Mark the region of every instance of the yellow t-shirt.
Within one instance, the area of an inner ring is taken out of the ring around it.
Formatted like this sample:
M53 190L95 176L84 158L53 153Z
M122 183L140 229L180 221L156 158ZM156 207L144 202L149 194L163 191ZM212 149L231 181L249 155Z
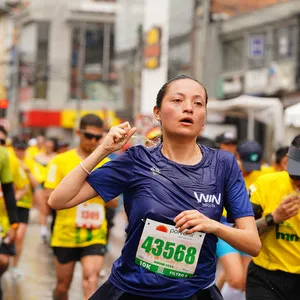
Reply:
M272 168L270 168L262 167L261 170L256 170L252 171L249 175L243 177L247 190L249 190L249 187L261 176L265 174L274 172Z
M100 196L93 198L84 203L72 208L56 211L56 215L51 242L51 247L84 247L95 244L106 244L107 224L105 216L105 203ZM81 158L77 154L76 149L73 149L58 155L49 163L48 175L44 187L50 189L55 189L62 179L81 162ZM90 228L90 223L92 217L88 220L84 218L90 215L95 215L98 223L94 228ZM110 160L106 158L98 164L97 168Z
M29 146L26 150L26 154L25 152L26 158L30 158L33 159L35 155L36 156L39 152L40 153L44 151L40 149L36 146Z
M18 207L29 208L31 207L32 203L32 197L30 197L29 192L30 189L29 184L29 180L19 161L17 157L11 153L8 153L8 157L9 165L12 175L13 183L16 190L25 188L26 186L28 187L28 191L26 195L21 198L16 204ZM9 220L3 197L1 197L0 200L0 210L1 222L0 222L4 233L5 232L9 229Z
M300 263L296 263L300 261L300 212L294 217L289 219L277 225L271 230L265 233L261 236L262 248L258 256L253 258L254 263L268 270L280 270L286 272L300 274ZM251 196L251 202L261 206L264 216L274 211L285 196L294 192L288 173L285 171L262 175L250 188Z
M6 149L4 147L0 146L0 179L1 183L5 183L4 184L13 182L12 174L11 171L9 163L8 153ZM7 212L4 199L3 197L0 197L0 219L1 235L4 236L7 231L10 227L10 223L7 214Z
M13 176L13 180L14 186L16 190L25 188L27 185L28 191L21 199L17 201L16 205L19 207L26 208L31 208L32 204L32 195L30 191L30 183L29 179L21 165L20 161L18 159L15 155L10 154L9 157L10 164Z

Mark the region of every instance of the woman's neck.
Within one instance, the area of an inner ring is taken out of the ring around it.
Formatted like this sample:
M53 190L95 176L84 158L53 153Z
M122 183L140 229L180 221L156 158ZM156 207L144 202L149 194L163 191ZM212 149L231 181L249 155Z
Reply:
M167 158L171 160L180 164L190 165L194 165L200 162L202 158L202 155L200 147L196 144L195 140L192 140L188 142L176 141L171 141L167 139L164 138L162 146L162 154Z

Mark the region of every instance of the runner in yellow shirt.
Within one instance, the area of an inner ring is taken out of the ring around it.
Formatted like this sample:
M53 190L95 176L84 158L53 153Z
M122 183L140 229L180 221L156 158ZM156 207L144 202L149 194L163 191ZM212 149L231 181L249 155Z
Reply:
M261 300L266 299L279 300L283 299L288 300L298 299L300 292L300 212L300 135L297 135L293 140L289 148L288 157L288 164L287 171L278 172L261 176L250 188L251 201L253 205L256 216L261 218L257 222L258 230L261 237L262 247L260 253L257 257L252 259L248 269L246 290L247 300Z
M4 272L8 269L9 263L9 256L14 255L15 251L13 243L16 235L16 231L18 227L18 221L16 204L13 187L11 170L9 165L8 154L4 147L0 146L0 178L1 186L0 209L0 299L2 299L1 278ZM0 143L2 144L1 140L6 140L1 137L2 132L0 128ZM6 213L7 211L8 218L6 218Z
M37 199L39 206L40 218L39 220L41 228L40 234L41 238L44 243L48 243L49 234L47 226L47 217L51 214L51 210L47 204L47 199L44 192L44 183L46 179L47 175L49 162L56 156L57 144L57 138L46 138L44 142L44 148L43 152L40 152L33 157L34 165L34 174L38 180L40 184L40 189L42 189L42 196L38 195L39 196ZM40 193L38 192L38 188L36 193Z
M224 274L222 279L221 275L218 279L218 284L221 284L224 277L226 281L221 291L225 300L245 299L246 276L248 265L251 260L251 256L237 250L219 238L217 246L216 254L222 265ZM255 141L248 140L240 143L237 147L237 156L247 190L248 190L251 184L256 181L257 178L266 173L271 172L271 168L262 168L263 154L263 150L260 144Z
M29 218L29 210L31 206L32 200L30 188L30 184L27 176L19 160L15 155L15 151L9 151L8 157L13 179L13 183L15 191L15 196L18 214L19 224L17 231L17 234L15 239L16 255L14 256L13 263L12 273L13 277L18 278L23 274L18 270L17 265L21 254L24 236L25 234ZM0 136L5 139L7 138L7 132L2 131L0 127ZM3 215L4 222L8 223L8 217L4 209L2 216Z
M26 150L26 157L32 159L38 154L44 152L44 148L45 138L43 135L38 135L37 137L30 140L29 141L29 146Z
M1 284L1 277L4 272L8 269L10 256L15 256L15 248L14 243L18 227L18 213L16 205L16 201L15 192L13 184L13 176L9 157L12 156L4 147L6 144L7 132L5 128L0 124L0 178L1 185L0 192L0 299L2 299Z
M32 206L33 198L33 194L34 188L39 185L37 180L32 174L30 170L32 169L32 160L27 158L26 157L25 153L27 146L26 142L16 139L13 144L15 154L18 160L18 164L22 170L22 179L28 186L26 194L18 201L17 200L17 205L19 214L19 218L20 224L17 232L16 243L16 255L13 260L13 267L12 271L15 278L22 276L22 274L17 267L20 257L22 251L24 238L29 220L29 213Z
M107 222L105 216L105 202L98 196L81 205L73 208L57 211L55 219L51 243L55 257L55 261L57 282L54 292L54 299L66 299L71 282L76 261L81 261L83 272L83 283L84 299L88 299L98 287L98 275L103 265L105 251L107 228ZM52 190L56 188L60 181L98 146L104 132L103 125L103 121L97 116L92 114L88 114L81 119L79 129L77 133L80 139L78 147L58 155L51 161L45 186L49 195ZM105 158L98 166L98 167L110 160Z

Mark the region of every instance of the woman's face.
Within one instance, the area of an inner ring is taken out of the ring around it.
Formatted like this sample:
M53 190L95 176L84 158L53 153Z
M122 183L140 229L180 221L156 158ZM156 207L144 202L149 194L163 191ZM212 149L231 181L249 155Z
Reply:
M154 110L155 117L162 123L162 132L168 136L176 136L192 138L196 138L201 132L205 122L206 114L206 96L204 88L198 83L190 79L181 79L170 83L162 102L161 108L155 107Z

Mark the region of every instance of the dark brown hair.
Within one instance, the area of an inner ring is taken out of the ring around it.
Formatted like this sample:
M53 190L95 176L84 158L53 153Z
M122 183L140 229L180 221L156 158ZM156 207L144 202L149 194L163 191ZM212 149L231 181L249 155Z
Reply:
M203 88L205 92L205 97L206 103L207 105L208 97L208 96L206 88L205 89L204 85L194 78L188 75L179 75L171 79L162 86L157 95L156 100L156 105L160 110L162 103L162 101L167 91L170 84L175 81L184 79L188 79L192 80L196 82Z

